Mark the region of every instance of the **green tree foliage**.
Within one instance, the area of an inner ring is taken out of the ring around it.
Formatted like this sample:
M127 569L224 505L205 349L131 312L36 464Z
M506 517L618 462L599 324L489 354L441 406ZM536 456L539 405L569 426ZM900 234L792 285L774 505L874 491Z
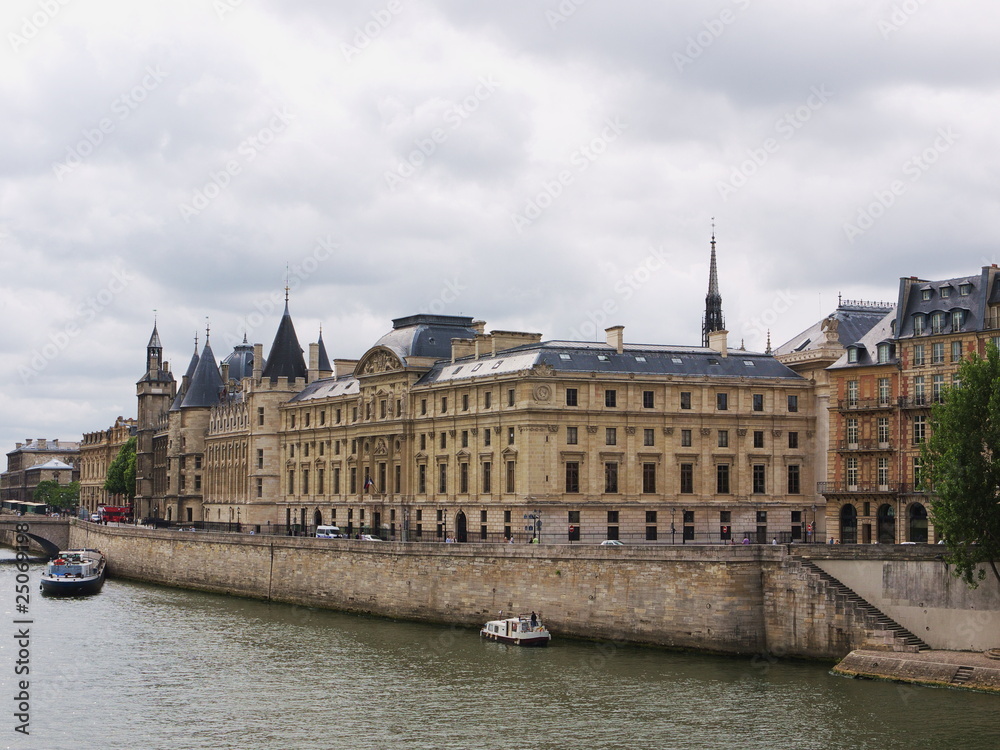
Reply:
M931 435L922 447L923 463L923 481L934 493L931 503L932 517L938 536L944 538L947 546L946 560L955 566L955 575L960 577L973 589L986 577L985 565L989 566L1000 583L997 562L1000 558L1000 353L991 342L984 359L974 354L961 364L958 374L960 386L948 390L944 401L934 406L931 418Z
M136 447L137 441L135 437L131 437L122 447L118 454L109 467L105 483L103 488L113 494L126 496L130 501L134 499L136 492Z
M79 482L75 481L63 486L54 480L43 480L37 485L33 495L34 501L44 503L53 508L69 509L75 507L79 501Z

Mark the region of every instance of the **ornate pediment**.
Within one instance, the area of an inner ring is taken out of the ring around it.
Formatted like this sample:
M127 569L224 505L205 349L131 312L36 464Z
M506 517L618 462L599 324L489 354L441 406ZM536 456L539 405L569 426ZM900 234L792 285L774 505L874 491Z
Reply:
M399 358L388 349L381 347L376 347L368 352L359 363L356 371L360 375L373 375L402 370L404 365Z

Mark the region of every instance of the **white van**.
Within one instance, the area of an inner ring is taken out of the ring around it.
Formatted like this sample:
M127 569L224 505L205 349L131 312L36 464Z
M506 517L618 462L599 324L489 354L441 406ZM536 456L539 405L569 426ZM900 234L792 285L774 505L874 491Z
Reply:
M316 527L316 538L339 538L342 536L341 531L337 526L321 525Z

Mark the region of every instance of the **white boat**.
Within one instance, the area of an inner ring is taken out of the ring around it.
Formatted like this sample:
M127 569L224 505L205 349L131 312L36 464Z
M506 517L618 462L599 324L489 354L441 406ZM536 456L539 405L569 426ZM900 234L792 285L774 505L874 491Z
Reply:
M40 586L43 593L57 595L78 595L99 593L105 578L106 558L99 550L91 549L61 550L54 559L47 563L45 572L41 575Z
M547 646L552 636L542 622L540 617L533 612L503 619L501 610L501 619L487 622L480 632L481 637L491 640L520 646L537 647Z

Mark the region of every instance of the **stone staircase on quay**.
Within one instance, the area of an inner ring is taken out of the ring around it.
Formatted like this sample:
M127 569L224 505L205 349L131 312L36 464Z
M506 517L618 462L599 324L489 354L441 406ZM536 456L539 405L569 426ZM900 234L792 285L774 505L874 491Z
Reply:
M863 623L866 630L873 639L891 641L890 650L900 652L918 652L931 650L930 646L917 636L890 618L877 608L810 560L801 557L797 559L806 573L815 579L839 609L853 614L855 620Z

